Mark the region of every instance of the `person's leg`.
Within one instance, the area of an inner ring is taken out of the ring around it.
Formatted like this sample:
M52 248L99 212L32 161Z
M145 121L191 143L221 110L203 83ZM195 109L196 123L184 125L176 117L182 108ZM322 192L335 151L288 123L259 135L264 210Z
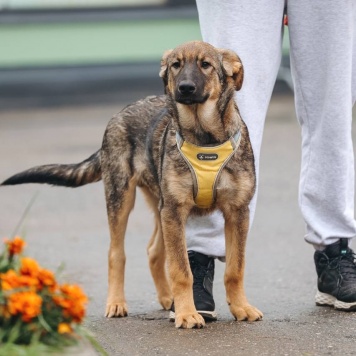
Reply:
M284 0L274 1L265 0L255 3L248 0L223 1L217 0L197 0L200 24L203 40L217 47L232 49L239 55L244 66L244 82L242 88L236 95L236 100L242 116L248 127L255 157L256 171L258 176L259 155L265 118L274 85L280 64L282 39L282 28L284 8ZM205 217L196 217L188 219L186 234L188 250L193 250L210 256L219 257L225 256L224 221L221 213L217 212ZM256 194L250 206L250 221L252 222L255 210Z
M352 91L352 82L356 81L355 57L356 45L356 0L341 0L336 2L332 0L288 0L288 10L292 72L295 85L295 95L297 116L302 128L302 161L299 200L302 213L307 225L306 241L315 245L324 246L334 243L340 238L353 238L356 234L356 226L354 218L354 162L351 132L352 116L352 106L356 96Z
M314 257L318 278L318 290L316 298L317 305L329 305L341 310L356 310L356 266L352 250L348 246L348 241L356 236L356 226L354 218L354 158L351 132L352 118L352 109L356 96L356 0L341 0L336 2L332 0L288 0L289 31L290 35L292 72L294 80L297 116L302 128L302 162L299 195L300 207L307 226L306 241L314 245L316 249Z

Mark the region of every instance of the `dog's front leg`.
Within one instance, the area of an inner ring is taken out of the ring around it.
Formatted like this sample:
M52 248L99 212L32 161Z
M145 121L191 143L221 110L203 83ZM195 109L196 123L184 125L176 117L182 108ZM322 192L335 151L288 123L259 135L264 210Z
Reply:
M237 320L242 321L240 320L256 321L262 319L263 315L257 308L249 304L245 294L244 287L245 252L246 239L249 227L249 208L247 207L242 209L231 209L228 211L224 212L225 220L226 255L226 267L224 279L228 304L231 312Z
M186 207L180 206L173 206L171 204L162 208L161 213L161 218L163 234L167 257L168 267L175 308L175 324L177 328L202 328L205 324L203 317L197 313L194 303L192 286L193 284L193 279L189 264L185 239L185 225L189 211Z

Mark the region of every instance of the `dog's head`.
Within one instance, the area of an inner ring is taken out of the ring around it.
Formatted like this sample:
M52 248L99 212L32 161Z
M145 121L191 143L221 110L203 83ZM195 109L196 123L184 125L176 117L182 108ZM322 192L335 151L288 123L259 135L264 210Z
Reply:
M240 90L243 80L243 67L240 59L237 54L230 50L216 48L206 42L194 41L186 43L164 53L161 63L160 75L163 79L167 94L171 96L176 102L187 105L203 103L209 99L218 99L222 92L227 89Z

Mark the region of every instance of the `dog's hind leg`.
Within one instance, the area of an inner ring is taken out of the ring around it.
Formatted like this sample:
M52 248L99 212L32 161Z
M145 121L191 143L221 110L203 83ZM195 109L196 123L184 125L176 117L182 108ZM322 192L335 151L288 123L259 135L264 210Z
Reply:
M150 270L156 287L158 300L164 309L169 310L172 304L173 299L167 277L166 268L166 256L161 225L160 217L158 209L158 200L145 188L141 188L148 204L152 209L154 214L155 226L154 231L148 244L147 249Z
M228 304L231 312L237 321L243 320L254 321L262 319L263 314L258 309L251 305L249 303L245 295L244 286L245 252L246 239L247 237L249 226L249 208L247 207L244 209L227 209L223 211L225 219L226 256L226 266L224 279Z
M103 180L105 181L107 208L110 232L111 239L108 259L109 261L108 286L108 295L105 315L108 317L120 317L127 316L128 311L124 293L124 278L126 258L124 248L124 239L129 215L134 206L137 182L135 177L125 180L119 179L120 185L115 182L119 181L114 177Z

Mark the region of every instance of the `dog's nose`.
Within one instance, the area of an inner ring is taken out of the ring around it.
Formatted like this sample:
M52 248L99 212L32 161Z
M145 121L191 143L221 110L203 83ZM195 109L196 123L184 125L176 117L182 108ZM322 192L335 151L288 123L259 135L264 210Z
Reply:
M179 85L178 89L181 94L183 95L187 95L192 94L195 92L196 88L195 84L193 82L189 81L182 81Z

